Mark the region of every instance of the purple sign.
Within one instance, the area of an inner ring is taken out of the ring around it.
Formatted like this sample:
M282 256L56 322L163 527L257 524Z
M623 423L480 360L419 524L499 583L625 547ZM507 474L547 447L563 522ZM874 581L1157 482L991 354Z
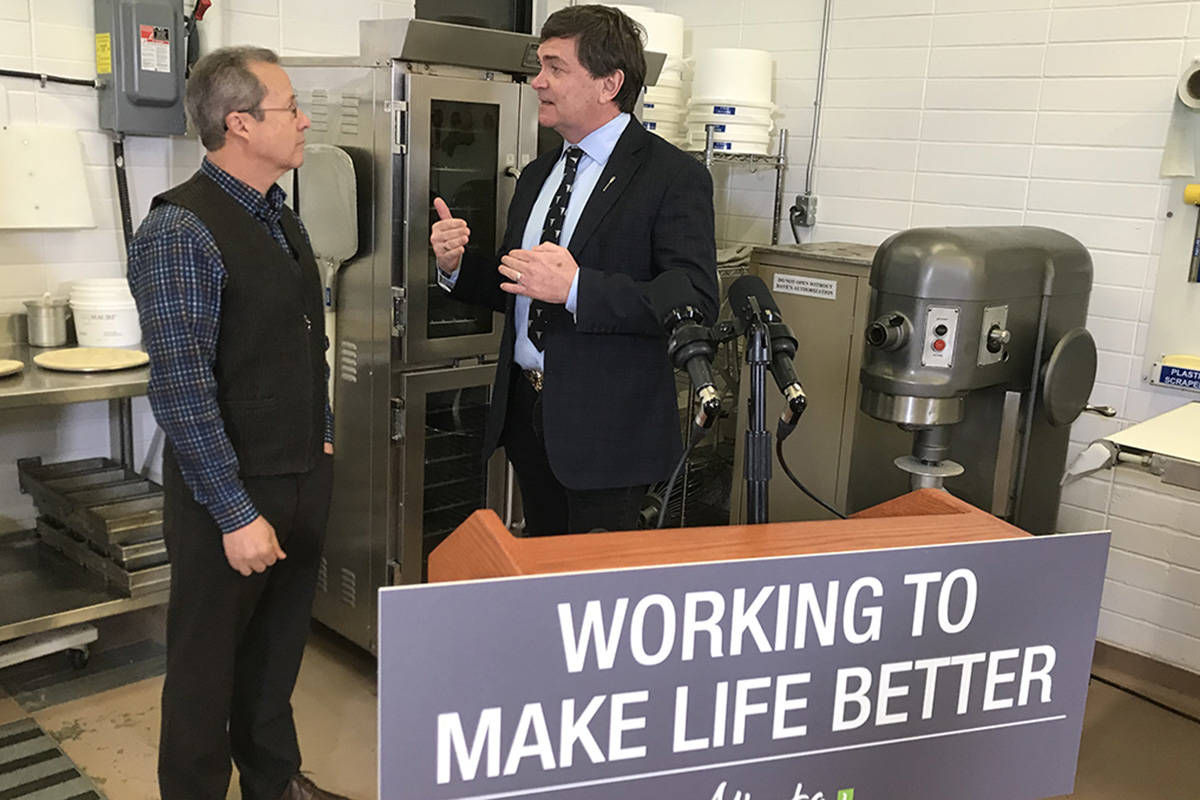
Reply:
M1072 792L1109 541L1107 532L875 551L734 561L381 589L379 631L380 797L390 800L499 800L503 798L731 800L1028 800Z

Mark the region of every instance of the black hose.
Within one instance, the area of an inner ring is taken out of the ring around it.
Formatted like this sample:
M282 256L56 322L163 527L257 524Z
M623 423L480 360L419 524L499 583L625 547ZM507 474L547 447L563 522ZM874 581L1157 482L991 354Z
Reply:
M39 81L44 84L49 82L97 88L97 83L95 79L76 78L57 76L34 72L8 69L0 69L0 76L6 77L25 78Z
M789 468L784 458L783 451L783 444L782 439L777 438L776 445L776 451L777 459L784 472L801 491L820 506L832 514L841 519L847 519L847 516L826 503L820 499L804 486L802 482L795 476Z
M113 142L114 167L116 176L118 194L126 252L133 236L131 211L123 144L123 136L118 136Z
M661 503L662 503L655 529L661 529L664 524L671 494L675 484L694 447L703 437L708 429L693 425L690 439L673 472L664 491Z

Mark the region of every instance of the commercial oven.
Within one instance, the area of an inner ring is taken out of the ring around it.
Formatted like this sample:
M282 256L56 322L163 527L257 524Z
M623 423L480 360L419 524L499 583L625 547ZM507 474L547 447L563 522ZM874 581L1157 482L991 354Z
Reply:
M376 650L377 587L422 581L427 553L478 507L491 507L504 515L507 483L501 456L482 463L481 444L502 323L501 315L454 301L437 284L435 263L429 242L433 197L439 196L471 226L471 248L492 253L498 249L518 172L537 155L537 96L519 77L537 72L536 37L418 20L382 20L361 22L361 54L356 58L284 59L300 105L312 120L307 142L342 149L353 166L358 247L330 280L332 377L335 418L335 473L333 502L314 613L319 620L367 649ZM314 232L322 225L310 217L333 188L322 184L321 172L300 168L293 187L300 216Z

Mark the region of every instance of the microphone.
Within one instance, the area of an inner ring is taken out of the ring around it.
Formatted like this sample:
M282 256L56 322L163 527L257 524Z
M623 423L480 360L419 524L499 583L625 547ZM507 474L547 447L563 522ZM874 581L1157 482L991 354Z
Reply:
M781 426L788 426L789 434L807 405L807 398L794 370L793 361L797 347L797 340L786 324L772 295L761 279L753 275L745 275L734 281L727 294L733 312L743 332L758 320L766 325L770 342L771 353L770 372L788 404L780 417Z
M715 353L715 340L711 331L703 325L703 313L689 301L694 297L695 291L690 281L680 271L668 270L650 282L648 294L655 316L669 336L667 355L673 366L687 371L697 398L696 427L703 429L710 427L720 413L720 401L711 370L711 363Z

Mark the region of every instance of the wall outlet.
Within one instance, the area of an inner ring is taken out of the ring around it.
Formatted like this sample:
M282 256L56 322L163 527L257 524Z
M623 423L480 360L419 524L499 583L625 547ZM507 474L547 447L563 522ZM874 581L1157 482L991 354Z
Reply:
M813 194L796 195L794 206L790 210L791 221L794 226L811 227L816 223L818 198Z

